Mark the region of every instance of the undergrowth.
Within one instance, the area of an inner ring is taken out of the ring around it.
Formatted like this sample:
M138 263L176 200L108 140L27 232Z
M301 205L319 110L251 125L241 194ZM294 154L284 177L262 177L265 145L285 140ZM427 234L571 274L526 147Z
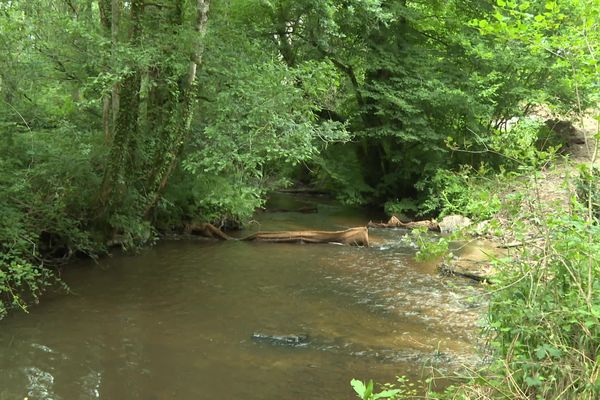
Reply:
M504 147L498 137L492 137L492 144L486 150L499 155L506 152L505 165L484 164L478 169L466 167L454 171L440 170L421 184L428 197L420 208L421 212L440 215L459 214L468 216L477 221L488 220L500 215L511 220L511 235L523 245L512 249L508 255L493 261L497 273L488 293L489 305L485 318L483 334L493 355L491 363L477 370L466 368L466 375L443 378L455 383L443 391L432 390L431 379L409 388L402 384L383 385L380 392L372 385L358 395L363 399L387 398L392 399L427 398L432 399L573 399L590 400L600 398L600 214L599 175L597 169L586 165L581 166L578 176L565 184L576 189L577 194L565 207L522 207L526 203L540 203L541 199L529 198L540 192L519 183L525 178L539 174L539 170L556 161L557 147L545 150L536 147L538 142L534 135L530 135L514 146L506 141ZM449 237L429 241L425 233L416 231L411 237L421 246L417 256L441 256L449 247Z
M484 368L457 379L455 384L442 392L431 391L427 385L419 390L419 395L412 391L401 390L392 393L389 386L384 387L387 397L361 397L365 399L386 398L401 399L410 398L465 399L595 399L600 397L600 241L600 226L595 198L598 179L595 174L585 172L578 177L579 197L572 199L571 211L563 210L543 214L530 214L527 219L513 222L516 237L529 237L533 234L539 240L517 249L507 256L494 261L497 272L494 286L489 291L489 307L485 320L485 336L494 355L493 362ZM447 243L421 240L422 252L440 253ZM592 188L594 192L588 192L584 188Z

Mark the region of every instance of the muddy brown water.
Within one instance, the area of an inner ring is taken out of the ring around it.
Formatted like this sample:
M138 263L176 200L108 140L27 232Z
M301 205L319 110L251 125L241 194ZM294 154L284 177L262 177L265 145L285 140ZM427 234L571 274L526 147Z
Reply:
M63 276L73 293L50 296L28 314L14 313L0 322L0 399L52 399L57 400L100 399L354 399L349 382L353 377L391 383L399 374L417 378L434 368L449 372L465 364L478 363L476 322L482 306L478 301L480 289L460 280L450 280L437 276L432 263L418 263L412 260L414 249L401 240L402 231L370 230L372 248L356 248L337 245L305 245L193 240L165 240L135 256L119 255L101 260L99 264L84 261L66 269ZM338 229L367 224L369 215L319 200L319 214L269 213L258 215L255 228L268 229ZM252 339L253 332L269 335L308 334L309 342L296 347ZM285 205L315 203L315 199L278 199Z

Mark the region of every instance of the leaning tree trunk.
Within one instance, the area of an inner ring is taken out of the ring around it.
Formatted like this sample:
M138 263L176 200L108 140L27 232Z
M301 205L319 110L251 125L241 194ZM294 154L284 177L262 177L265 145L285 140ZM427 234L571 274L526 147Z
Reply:
M178 159L189 134L196 98L195 94L197 70L201 66L204 47L204 39L206 32L210 0L196 0L196 18L195 22L196 40L196 46L190 60L184 88L182 90L179 102L175 107L177 112L173 112L170 120L162 131L163 135L161 141L164 145L164 150L157 152L155 163L155 169L151 176L150 180L148 201L144 213L147 217L156 204L170 177L177 164Z
M120 87L117 101L113 95L113 117L116 116L114 123L111 146L99 197L100 206L104 212L108 209L110 203L118 202L124 188L128 185L133 172L136 166L134 157L136 152L135 146L138 130L139 96L141 80L141 73L134 67L132 72L126 76ZM131 5L131 14L132 26L130 42L134 44L140 40L141 34L141 19L144 5L143 0L132 0ZM120 0L112 0L112 19L114 22L117 5L120 7ZM127 112L118 112L118 108L123 108ZM115 29L115 23L111 23L111 29ZM116 41L117 37L111 38Z
M121 0L111 0L111 56L113 65L117 66L117 48L119 35L121 6ZM118 82L115 82L112 87L111 96L112 122L115 126L118 117L120 104L120 90Z
M117 64L117 49L119 33L120 19L122 4L122 0L98 0L98 6L100 14L100 20L101 24L111 41L111 63L114 68ZM107 144L111 142L117 119L119 108L119 85L116 81L112 86L111 93L107 93L103 95L103 128L105 141Z
M134 162L132 158L134 151L135 136L138 130L138 117L140 74L136 72L126 78L122 84L121 91L121 105L129 111L119 113L114 128L112 143L102 185L100 197L100 203L104 206L108 204L112 196L120 194L120 188L127 184L131 175Z

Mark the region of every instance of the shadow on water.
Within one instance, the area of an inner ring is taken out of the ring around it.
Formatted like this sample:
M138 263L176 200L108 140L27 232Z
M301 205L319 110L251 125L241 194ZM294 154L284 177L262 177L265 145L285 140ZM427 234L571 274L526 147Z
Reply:
M115 256L96 265L85 263L74 266L63 276L74 292L70 295L53 297L32 310L30 315L15 314L0 323L0 399L210 399L214 398L275 399L324 399L353 397L349 383L351 378L372 378L378 381L393 381L396 375L419 376L424 366L431 365L446 371L479 361L475 347L479 305L469 298L477 295L479 288L458 282L451 284L435 275L432 265L412 262L413 250L402 243L399 231L372 230L371 235L376 245L367 249L330 245L305 245L240 242L166 241L135 256ZM367 223L365 214L320 201L318 214L267 213L256 216L261 229L340 229ZM293 346L265 340L254 340L253 335L307 335L307 341Z

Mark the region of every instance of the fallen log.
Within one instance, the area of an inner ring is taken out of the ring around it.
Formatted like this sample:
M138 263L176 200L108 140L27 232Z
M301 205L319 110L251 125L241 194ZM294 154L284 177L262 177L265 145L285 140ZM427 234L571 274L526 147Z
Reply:
M450 265L443 262L438 268L441 273L447 275L464 277L478 282L484 282L492 285L493 276L486 274L482 271L471 271L465 268L455 265Z
M368 236L368 227L357 227L341 231L285 231L263 232L258 232L242 239L244 241L261 241L285 243L295 242L314 243L340 243L348 245L361 246L368 247L369 243Z
M260 231L240 239L234 238L226 234L210 223L204 223L200 224L189 224L185 226L184 233L222 240L261 241L284 243L300 242L309 243L339 243L356 246L369 246L368 231L368 227L360 227L352 228L342 231L282 231L264 232Z
M406 223L401 221L396 217L392 216L387 223L375 223L370 221L367 226L374 228L392 228L411 229L420 228L424 227L431 231L439 232L440 228L439 224L434 220L427 220L407 222Z
M235 240L234 238L226 234L218 228L213 225L209 223L202 223L200 224L186 224L184 227L184 233L187 234L195 235L222 240Z

